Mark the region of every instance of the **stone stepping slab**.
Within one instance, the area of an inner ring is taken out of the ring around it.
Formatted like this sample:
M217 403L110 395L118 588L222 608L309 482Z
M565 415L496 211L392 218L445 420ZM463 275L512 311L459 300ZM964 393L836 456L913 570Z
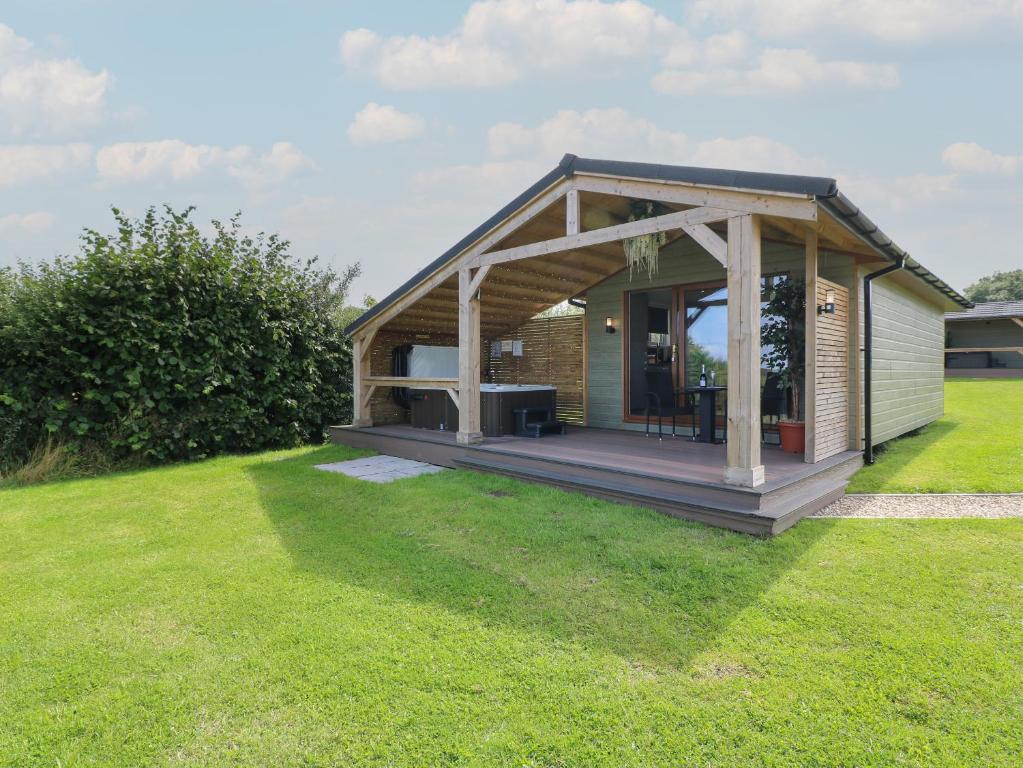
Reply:
M446 469L442 467L408 459L383 455L377 455L358 459L314 466L320 470L342 474L354 478L379 483L389 483L396 480L428 474L435 474Z

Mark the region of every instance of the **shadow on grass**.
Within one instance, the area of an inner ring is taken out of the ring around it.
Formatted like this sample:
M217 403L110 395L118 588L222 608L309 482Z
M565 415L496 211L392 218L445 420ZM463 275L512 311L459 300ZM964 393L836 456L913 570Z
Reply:
M615 653L636 663L681 667L711 642L806 552L832 523L822 520L806 521L778 538L764 540L676 520L653 512L508 479L465 471L450 471L381 486L313 469L313 465L350 457L343 448L323 448L296 458L254 464L248 468L265 510L297 567L398 600L435 605L482 623L543 634L557 641Z
M891 440L875 448L875 464L862 467L852 479L847 491L851 493L883 490L887 484L897 478L900 472L934 446L945 440L962 425L956 420L945 417L914 432Z

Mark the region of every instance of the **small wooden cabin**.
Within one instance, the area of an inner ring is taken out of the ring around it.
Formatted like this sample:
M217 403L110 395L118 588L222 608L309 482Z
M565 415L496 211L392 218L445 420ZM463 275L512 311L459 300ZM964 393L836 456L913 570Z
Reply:
M847 479L878 444L937 419L943 413L944 313L972 305L898 246L840 192L834 179L588 159L566 155L558 166L352 324L355 422L331 431L337 442L449 466L500 473L662 510L666 513L755 533L776 533L842 495ZM786 277L805 283L805 380L798 414L785 414L761 348L762 312L773 283ZM516 437L493 404L500 395L514 409L516 385L528 386L532 403L551 397L574 403L565 435ZM622 240L664 232L655 270L629 270ZM648 407L654 385L676 410L675 437L648 436ZM797 456L777 448L777 422L787 415L805 421L805 451ZM539 314L568 300L582 314L559 321L561 331L538 343ZM418 347L422 365L407 367L402 353ZM433 421L412 418L417 403L430 405ZM651 203L649 216L636 218L636 203Z
M1023 378L1023 301L978 302L972 309L945 314L946 327L945 375L950 378Z

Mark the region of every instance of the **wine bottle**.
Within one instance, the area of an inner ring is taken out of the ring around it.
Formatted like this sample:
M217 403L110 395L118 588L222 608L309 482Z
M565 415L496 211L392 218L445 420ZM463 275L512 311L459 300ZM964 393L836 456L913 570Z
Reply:
M705 364L701 366L701 374L699 380L699 387L704 389L707 385L706 367Z

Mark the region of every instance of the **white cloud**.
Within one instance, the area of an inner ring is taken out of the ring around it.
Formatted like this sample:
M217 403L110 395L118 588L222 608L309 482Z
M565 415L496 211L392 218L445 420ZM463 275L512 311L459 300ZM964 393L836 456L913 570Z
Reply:
M959 198L964 194L955 174L935 174L920 173L894 177L868 177L848 175L838 175L839 188L876 221L894 221L896 213L900 216L911 210L927 210L938 204ZM940 217L936 210L934 216Z
M637 0L607 3L590 0L486 0L472 4L457 29L447 35L426 37L416 35L384 37L364 28L346 32L340 40L341 58L350 70L367 70L385 86L394 89L422 89L440 87L491 87L509 84L535 72L579 71L588 64L608 64L646 58L652 49L663 51L682 30L673 22Z
M354 119L347 129L347 134L352 144L363 145L408 141L421 135L425 128L425 120L419 114L402 112L392 106L370 102L356 114Z
M96 153L96 168L100 179L113 182L182 181L193 179L206 171L218 170L250 187L261 188L279 184L298 173L316 168L314 162L290 142L276 142L267 153L254 158L252 148L246 145L227 147L212 145L192 145L176 138L158 141L117 143L103 147Z
M11 27L0 23L0 66L6 65L10 62L28 54L32 47L31 42L24 38L18 36Z
M500 123L488 130L488 148L494 156L529 155L542 158L550 165L568 151L578 155L636 160L677 159L685 157L691 145L685 134L662 129L650 121L633 115L623 109L611 108L584 111L562 110L533 128L514 123Z
M965 173L988 174L995 174L1009 176L1014 175L1019 169L1023 168L1023 155L1000 155L976 143L970 142L960 142L949 145L942 154L943 163L952 170Z
M85 165L92 159L92 146L82 143L57 145L0 145L0 187L59 177Z
M55 215L49 212L40 211L23 214L10 214L0 217L0 235L10 236L19 235L32 235L41 233L49 229L55 221Z
M665 129L646 119L617 108L584 111L562 110L533 128L515 123L499 123L488 131L488 148L493 157L537 160L537 168L546 171L566 152L600 158L698 165L779 172L812 173L822 170L822 162L801 155L790 147L764 137L753 136L695 141L684 133Z
M853 61L821 61L809 51L796 49L766 49L759 54L754 63L745 68L726 67L706 67L707 57L695 56L691 57L697 67L690 69L668 68L656 74L652 82L655 89L663 93L675 95L687 95L704 91L717 91L726 95L744 95L772 92L798 92L818 87L835 86L863 89L896 87L899 83L898 69L892 64L877 64ZM737 57L742 50L736 43L726 50ZM668 55L665 62L678 61L680 57Z
M0 114L7 123L11 132L17 135L31 131L39 133L58 134L70 133L84 126L95 124L103 118L106 109L105 97L112 79L107 71L90 71L79 60L48 58L36 54L30 41L17 36L10 27L0 24Z
M762 136L748 136L737 138L718 138L702 141L696 144L686 161L691 165L741 170L808 175L830 175L827 166L821 159L804 155L786 144Z
M264 154L251 163L234 165L228 167L228 173L248 185L255 187L263 187L280 183L297 174L307 170L312 170L317 168L310 158L289 142L276 142L268 153Z
M855 3L844 0L696 0L690 7L690 17L698 23L707 21L748 26L765 36L805 38L809 34L824 31L852 34L894 43L919 42L972 35L984 30L1023 24L1023 0L861 0Z
M246 160L251 152L248 146L240 145L226 149L217 146L201 145L191 145L176 139L150 142L124 142L103 147L97 152L96 163L99 176L104 179L120 181L140 181L152 178L168 177L177 181L192 178L208 167L236 165Z
M616 72L623 65L660 63L662 69L652 81L661 93L688 94L711 89L731 95L779 91L800 91L819 86L866 88L891 88L899 84L898 72L894 65L845 60L822 60L809 50L772 48L754 51L744 31L736 29L698 39L690 31L637 0L607 3L590 0L486 0L472 4L456 30L443 36L381 36L367 28L348 31L339 42L342 59L350 71L368 71L384 86L394 89L422 89L442 87L478 88L504 86L530 75L566 72Z
M524 160L488 161L478 164L464 164L427 169L416 172L411 179L412 192L424 200L444 195L447 201L453 201L455 197L463 201L477 200L482 196L488 196L495 200L512 198L550 169L549 165L533 159ZM498 207L495 201L494 208Z

